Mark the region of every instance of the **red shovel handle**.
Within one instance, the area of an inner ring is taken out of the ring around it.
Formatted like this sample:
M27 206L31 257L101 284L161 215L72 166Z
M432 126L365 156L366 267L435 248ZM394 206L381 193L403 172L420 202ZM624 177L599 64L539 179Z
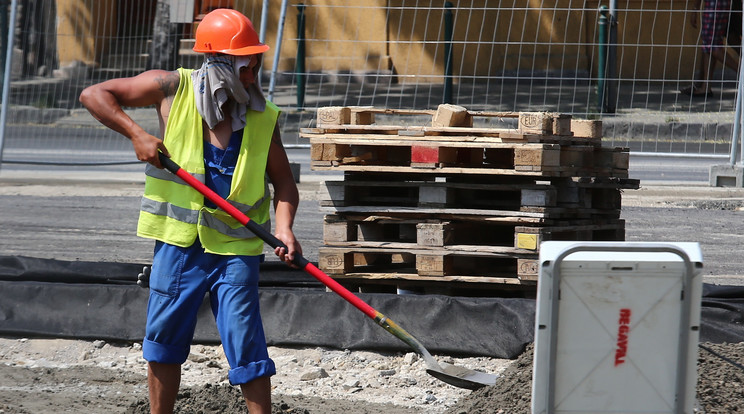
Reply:
M237 220L273 248L282 247L288 250L286 245L272 234L256 223L216 193L183 169L175 162L160 152L159 159L164 168L177 176L194 188L216 205ZM334 280L300 254L295 253L293 263L308 273L371 318L375 319L384 316Z

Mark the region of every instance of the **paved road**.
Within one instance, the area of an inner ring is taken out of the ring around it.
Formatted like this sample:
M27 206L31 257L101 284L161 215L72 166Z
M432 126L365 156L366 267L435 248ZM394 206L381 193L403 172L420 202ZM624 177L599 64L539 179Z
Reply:
M630 178L640 179L642 182L691 184L700 184L707 185L709 181L709 170L712 165L729 164L728 156L681 156L657 155L640 155L631 153L629 174Z
M139 201L142 189L142 166L138 164L119 166L63 168L5 164L0 172L0 226L3 235L0 239L0 255L20 255L67 260L108 261L135 263L150 263L152 243L134 236ZM700 241L704 253L707 280L727 284L740 284L744 274L744 256L740 251L744 241L744 214L735 208L744 204L744 190L707 187L707 169L710 164L726 160L685 159L669 158L631 157L631 177L641 178L641 190L624 191L622 217L626 222L626 239L630 241ZM301 164L301 203L296 229L308 259L317 261L317 251L322 242L323 215L318 208L318 191L323 180L342 177L332 173L321 174L309 170L309 150L291 147L288 151L292 161ZM705 206L700 201L715 201Z

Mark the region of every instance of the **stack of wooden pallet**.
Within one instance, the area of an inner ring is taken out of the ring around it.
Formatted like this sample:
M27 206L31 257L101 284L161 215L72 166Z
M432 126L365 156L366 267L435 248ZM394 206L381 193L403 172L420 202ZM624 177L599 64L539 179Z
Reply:
M477 112L453 105L441 105L437 110L421 111L347 107L319 108L316 128L302 128L300 136L311 141L311 169L344 171L344 181L327 181L321 208L327 211L324 226L324 246L319 249L318 267L349 288L364 290L416 290L428 293L471 294L511 288L534 291L540 242L548 240L624 240L624 221L620 219L621 190L638 188L638 180L628 179L628 149L602 147L601 121L575 120L566 114L546 113ZM515 128L474 127L474 119L512 119ZM427 125L402 126L405 116L428 117ZM386 125L374 122L384 117L400 120Z

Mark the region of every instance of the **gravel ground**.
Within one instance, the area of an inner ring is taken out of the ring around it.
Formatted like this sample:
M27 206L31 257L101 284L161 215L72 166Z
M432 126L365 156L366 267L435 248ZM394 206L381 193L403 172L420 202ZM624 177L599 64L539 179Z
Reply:
M58 412L115 413L147 413L146 363L142 357L140 344L119 344L92 341L52 339L0 338L0 413L54 413ZM394 414L413 413L442 413L472 392L443 384L426 373L424 362L415 353L387 354L312 348L301 349L270 347L269 352L277 367L277 375L272 378L274 411L278 413L321 413L340 412L369 414L383 412ZM220 346L195 345L183 368L182 388L178 402L178 413L209 413L244 412L238 388L229 386L226 376L227 366ZM508 360L485 358L462 358L441 357L437 360L497 374L512 363Z

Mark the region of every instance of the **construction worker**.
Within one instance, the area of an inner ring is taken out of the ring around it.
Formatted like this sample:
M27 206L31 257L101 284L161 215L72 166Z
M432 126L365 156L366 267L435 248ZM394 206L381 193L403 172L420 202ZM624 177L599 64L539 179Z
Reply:
M138 159L146 162L146 182L138 225L138 235L156 240L154 252L143 354L147 362L151 413L172 413L180 382L181 365L187 358L195 327L197 311L207 291L230 369L228 375L231 384L239 385L251 414L271 413L270 376L275 374L275 365L268 355L258 304L258 269L263 257L263 242L193 189L162 168L158 153L163 153L241 210L253 221L270 230L270 197L267 176L274 188L275 234L288 248L278 248L273 252L288 264L302 251L291 229L300 197L279 134L278 107L265 99L256 83L262 55L270 47L260 42L250 20L233 9L217 9L206 15L196 29L194 51L206 54L203 65L197 70L179 69L175 71L151 70L130 78L113 79L86 88L80 95L80 101L98 121L130 139ZM140 107L154 105L160 121L162 139L149 134L123 111L121 107Z

